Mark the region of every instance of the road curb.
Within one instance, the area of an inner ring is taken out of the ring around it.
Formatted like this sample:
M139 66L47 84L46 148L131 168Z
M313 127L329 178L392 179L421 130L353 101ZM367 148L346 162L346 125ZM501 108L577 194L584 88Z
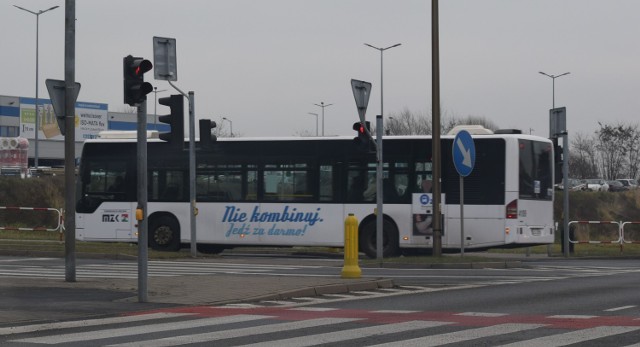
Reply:
M319 296L327 294L342 294L357 291L374 290L382 288L391 288L395 286L391 279L378 279L376 280L359 281L351 283L343 283L309 287L283 291L262 295L247 298L213 302L211 304L221 305L239 303L247 303L272 300L285 300L297 297L310 297Z
M383 263L382 265L378 264L360 264L360 268L394 268L417 269L482 269L486 268L493 269L500 269L524 267L522 261L516 260L509 260L507 261L492 261L480 262L458 263L436 263L432 264L426 263L421 264L417 263Z

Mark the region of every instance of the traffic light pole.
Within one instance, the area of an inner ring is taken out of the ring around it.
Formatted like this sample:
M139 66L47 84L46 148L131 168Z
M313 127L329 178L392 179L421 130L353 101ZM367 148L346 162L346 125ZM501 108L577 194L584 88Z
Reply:
M188 96L189 98L189 158L190 202L191 211L190 216L190 231L191 233L190 242L191 257L197 257L197 242L196 217L197 213L196 200L196 179L195 174L196 170L195 157L195 113L194 109L195 107L194 92L190 91Z
M197 257L197 240L196 217L198 211L196 206L196 202L195 167L195 107L194 92L190 91L188 95L186 94L171 82L171 80L167 80L168 83L181 94L189 99L189 175L190 185L189 183L190 191L190 249L192 257Z
M431 10L432 18L432 175L433 197L433 205L434 209L433 216L433 242L432 255L438 257L442 256L442 238L441 201L441 162L440 123L440 74L439 51L439 35L438 0L432 0L432 6Z
M377 204L376 215L376 257L381 267L382 266L383 260L383 148L382 144L383 122L382 115L376 115L376 135L377 149L376 153L377 155L376 178L376 200Z
M64 147L65 157L65 209L64 213L65 241L65 282L76 282L76 245L75 241L76 235L75 208L76 204L75 189L75 95L74 91L75 83L75 0L65 0L65 99L64 103L65 131ZM39 129L36 125L36 137Z
M146 132L147 126L147 104L146 100L137 105L137 121L138 125L137 132L137 196L138 204L136 213L136 217L138 225L138 301L142 303L148 302L147 280L148 276L148 238L147 201L148 197L147 188L148 184L147 179L147 136Z

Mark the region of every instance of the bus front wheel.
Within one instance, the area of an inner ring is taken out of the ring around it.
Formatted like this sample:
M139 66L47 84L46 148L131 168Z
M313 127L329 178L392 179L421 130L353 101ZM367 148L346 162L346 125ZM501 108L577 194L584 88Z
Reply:
M374 218L365 223L367 224L362 225L360 235L360 251L364 252L369 258L377 258L376 239L376 222ZM392 257L398 255L399 247L398 232L394 223L387 219L383 219L383 257Z
M175 218L168 216L161 216L151 220L149 226L149 245L152 249L160 251L178 251L180 248L180 232L179 225Z

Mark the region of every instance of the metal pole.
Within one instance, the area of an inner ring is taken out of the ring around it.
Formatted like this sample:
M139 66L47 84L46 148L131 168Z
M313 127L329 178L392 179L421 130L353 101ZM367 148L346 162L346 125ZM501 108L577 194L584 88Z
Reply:
M552 108L555 108L555 80L556 76L552 77Z
M569 247L569 195L568 174L569 168L568 164L569 160L569 149L568 132L565 130L563 134L563 178L564 182L563 199L563 204L564 216L563 225L564 235L563 242L565 253L565 257L569 257L570 252Z
M322 135L324 138L325 134L325 115L324 111L325 105L324 107L324 102L321 102L322 106Z
M325 134L325 114L324 110L325 106L324 107L324 102L321 102L322 106L322 135L324 138Z
M12 5L15 7L26 12L36 15L36 69L35 78L36 82L35 91L35 133L34 140L35 138L34 159L34 166L37 168L39 165L38 161L39 155L38 155L39 121L39 110L38 106L39 102L39 95L38 91L39 87L39 15L57 8L60 6L54 6L45 10L40 10L37 12L32 11L16 5Z
M380 101L381 105L380 114L382 118L384 116L383 105L383 99L384 101L383 92L383 55L384 49L380 49L380 58L381 62L380 66L381 82L380 87L381 85L381 99Z
M232 121L229 119L225 117L223 117L223 120L225 120L229 122L230 124L230 137L233 137L233 130Z
M76 268L75 245L76 232L75 211L76 207L75 186L75 100L74 96L75 80L75 0L65 0L65 108L64 112L65 118L65 138L64 142L65 162L65 255L65 281L70 282L76 282Z
M38 79L39 81L39 14L36 14L36 75L35 106L35 111L36 115L35 120L35 137L34 160L34 165L37 169L39 166L38 160L39 156L39 131L40 127L39 114L39 96L38 92L39 86Z
M146 136L147 122L147 103L146 100L137 105L137 117L138 121L137 136L137 195L138 205L137 209L142 211L141 219L138 220L138 301L142 303L148 302L147 277L148 279L148 250L147 246L148 242L147 197L147 140Z
M382 265L383 259L383 180L383 149L382 145L383 125L383 119L382 115L377 115L376 120L377 163L376 170L376 200L377 204L376 213L376 257L380 265Z
M460 177L460 219L461 241L461 257L464 257L464 240L465 236L464 231L464 178L461 174Z
M440 87L439 64L439 33L438 10L438 0L432 0L432 7L431 11L432 17L432 155L433 161L432 165L433 187L433 203L434 207L433 218L433 256L442 256L442 233L441 212L440 208L441 202L441 159L440 128Z
M196 200L196 173L195 150L195 117L194 92L190 90L189 95L189 182L190 200L191 204L190 213L190 248L192 257L197 257L197 241L196 218L197 213Z
M324 130L325 118L324 111L325 107L327 107L332 105L334 104L327 104L325 105L323 101L319 104L313 104L322 108L322 136L326 135L325 134Z

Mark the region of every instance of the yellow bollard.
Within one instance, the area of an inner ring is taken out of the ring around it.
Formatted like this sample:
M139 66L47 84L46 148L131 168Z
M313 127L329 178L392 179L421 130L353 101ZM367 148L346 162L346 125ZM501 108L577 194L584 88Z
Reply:
M345 237L344 244L344 265L341 274L342 278L361 278L361 270L358 263L358 220L351 212L345 220L345 228L344 233Z

